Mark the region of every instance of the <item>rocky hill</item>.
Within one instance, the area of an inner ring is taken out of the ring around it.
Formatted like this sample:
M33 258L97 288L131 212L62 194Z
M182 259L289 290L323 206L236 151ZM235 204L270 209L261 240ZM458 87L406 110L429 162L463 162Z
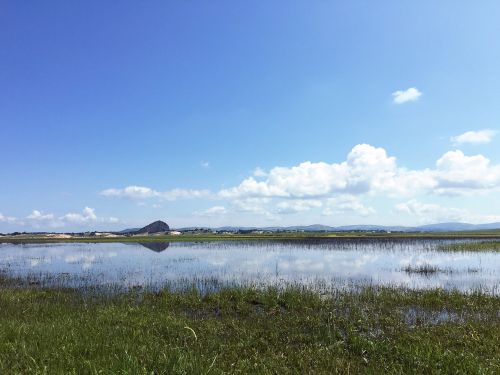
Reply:
M140 229L136 230L134 234L151 234L163 232L168 232L170 229L167 223L166 223L162 221L156 221Z

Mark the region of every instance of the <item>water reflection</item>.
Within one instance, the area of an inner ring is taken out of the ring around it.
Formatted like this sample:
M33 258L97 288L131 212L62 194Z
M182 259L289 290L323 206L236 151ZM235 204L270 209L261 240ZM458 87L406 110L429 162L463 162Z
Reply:
M465 291L480 289L493 293L498 293L500 265L500 253L490 252L453 252L437 250L443 240L395 239L368 240L362 239L304 242L255 242L165 243L27 244L22 245L0 244L0 270L14 277L35 279L48 286L63 284L68 286L117 284L123 286L143 286L160 287L166 283L179 285L193 283L205 285L209 282L216 286L250 284L259 286L292 284L313 285L326 285L341 287L369 284L405 286L411 288L427 288L440 287L448 289L456 288ZM403 271L408 265L417 269L421 264L448 271L423 274Z
M168 242L146 242L142 243L139 243L139 244L148 249L157 252L161 252L165 250L169 247L170 243Z

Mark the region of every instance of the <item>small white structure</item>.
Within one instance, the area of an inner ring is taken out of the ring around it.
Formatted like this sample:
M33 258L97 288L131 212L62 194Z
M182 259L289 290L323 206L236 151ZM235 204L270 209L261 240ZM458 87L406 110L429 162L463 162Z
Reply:
M119 237L119 236L113 233L105 232L95 232L95 236L102 237L111 237L109 238L115 237Z
M170 231L169 234L172 235L181 235L182 233L178 231Z

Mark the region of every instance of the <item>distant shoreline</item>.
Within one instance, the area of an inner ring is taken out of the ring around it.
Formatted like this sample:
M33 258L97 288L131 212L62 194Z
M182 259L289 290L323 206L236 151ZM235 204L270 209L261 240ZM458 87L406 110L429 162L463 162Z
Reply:
M234 241L263 241L267 240L274 241L284 240L301 241L317 240L324 241L339 239L441 239L500 239L500 231L487 231L467 232L428 232L410 233L406 232L398 233L378 233L356 232L310 233L282 233L260 234L201 234L167 235L131 236L103 237L93 236L77 236L69 238L61 238L47 237L44 235L30 235L4 236L0 237L0 243L109 243L132 242L177 242Z

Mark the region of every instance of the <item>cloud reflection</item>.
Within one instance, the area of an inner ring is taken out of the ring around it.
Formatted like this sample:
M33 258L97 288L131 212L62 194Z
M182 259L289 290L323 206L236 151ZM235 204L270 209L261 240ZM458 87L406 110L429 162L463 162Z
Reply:
M443 287L469 290L481 285L492 288L498 284L498 274L500 270L500 254L491 252L477 253L457 253L435 250L439 243L431 240L407 242L368 241L362 242L334 242L326 244L274 243L257 242L253 243L222 242L216 243L134 243L66 244L1 245L0 258L0 269L17 276L26 276L35 268L39 274L55 275L67 274L73 277L87 277L87 282L96 284L113 283L128 285L163 285L167 282L175 282L206 279L218 280L223 284L248 282L268 285L286 282L310 284L318 282L342 284L368 282L380 285L399 285L415 288ZM417 266L424 263L445 269L454 269L451 273L439 273L425 277L405 273L401 269L408 265ZM467 271L472 268L480 271L473 273ZM161 256L156 253L166 251Z

